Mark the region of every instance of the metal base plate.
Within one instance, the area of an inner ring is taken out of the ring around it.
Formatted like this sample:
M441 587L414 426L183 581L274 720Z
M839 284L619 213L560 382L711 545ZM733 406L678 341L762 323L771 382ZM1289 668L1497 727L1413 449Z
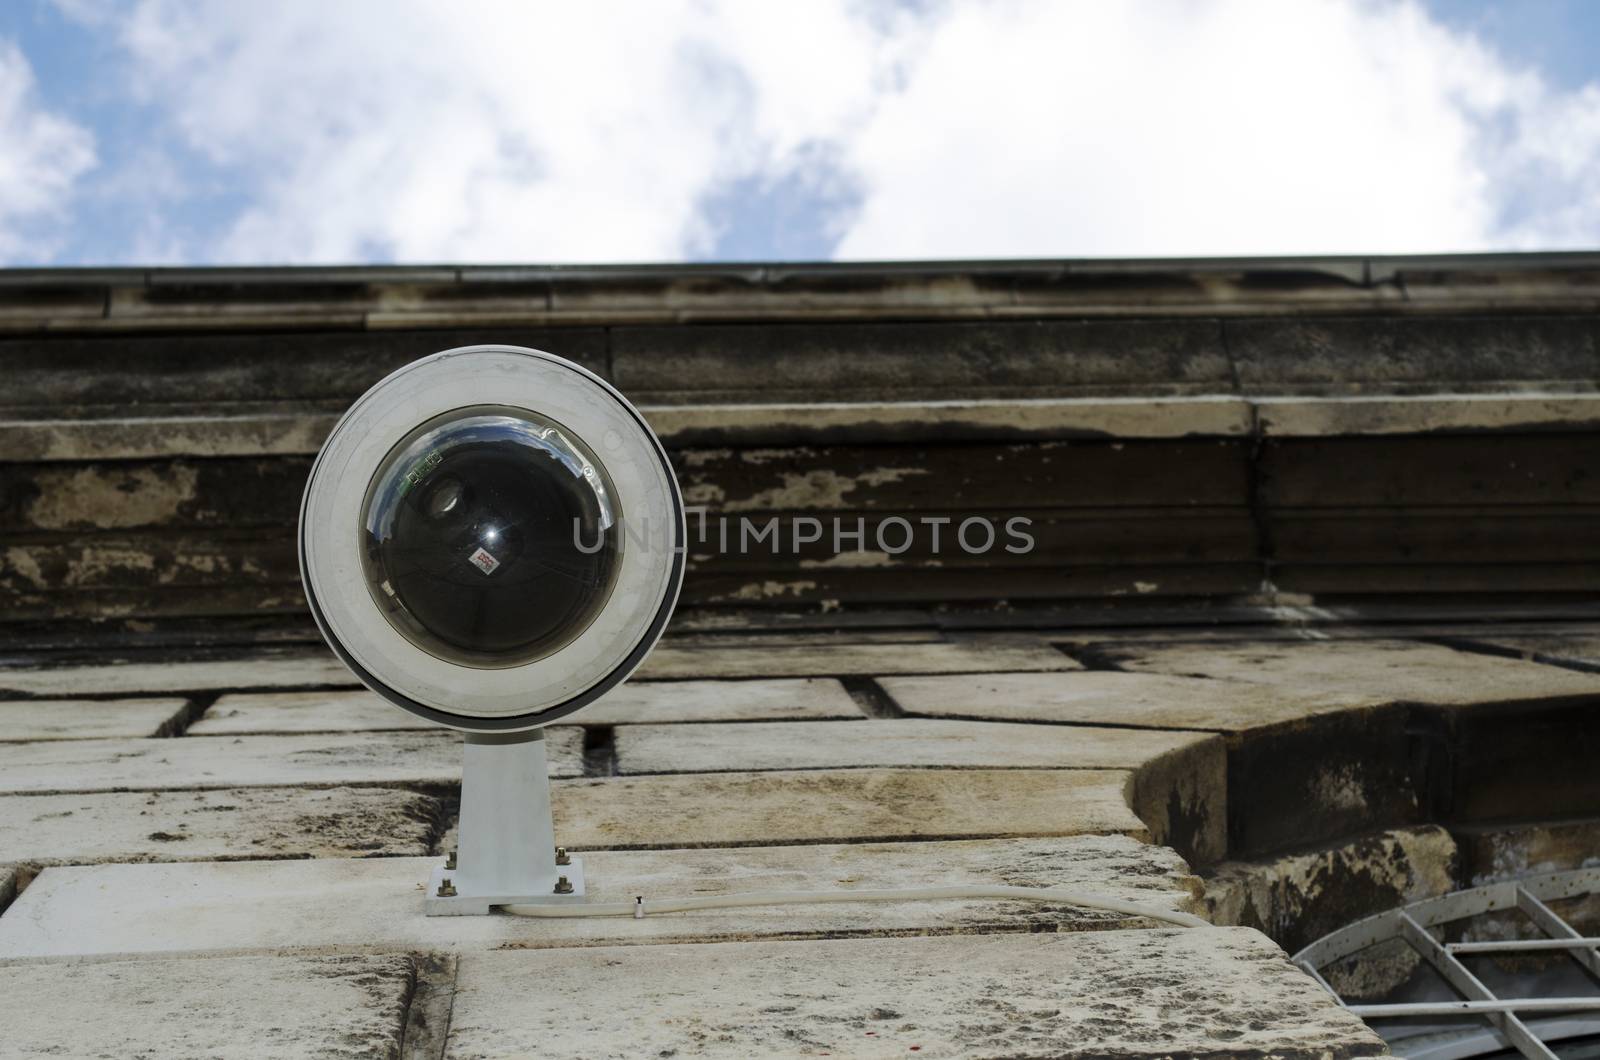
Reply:
M585 875L581 858L573 857L570 864L560 867L559 872L573 886L570 893L560 894L554 893L555 877L550 878L549 886L538 893L510 894L471 894L470 884L458 871L439 867L430 872L424 904L424 914L428 916L487 915L497 906L520 905L580 904L586 901ZM450 897L439 897L440 885L449 880L458 892Z

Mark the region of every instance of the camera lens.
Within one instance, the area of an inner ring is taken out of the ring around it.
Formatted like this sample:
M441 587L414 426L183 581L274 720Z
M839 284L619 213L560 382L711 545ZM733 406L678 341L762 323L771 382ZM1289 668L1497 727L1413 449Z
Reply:
M478 667L512 667L548 656L576 639L605 605L615 583L623 543L615 493L601 465L573 433L528 410L497 406L456 409L425 422L398 443L379 466L363 501L362 559L369 591L393 627L418 647L443 660Z

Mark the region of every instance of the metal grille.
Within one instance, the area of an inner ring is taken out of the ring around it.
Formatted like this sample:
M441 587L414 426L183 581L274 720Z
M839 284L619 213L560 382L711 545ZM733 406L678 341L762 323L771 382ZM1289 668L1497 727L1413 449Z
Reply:
M1369 1021L1411 1017L1461 1017L1484 1020L1492 1031L1485 1049L1456 1047L1435 1055L1463 1056L1510 1047L1527 1057L1556 1059L1548 1041L1600 1032L1600 995L1508 998L1498 996L1463 964L1457 955L1513 954L1555 951L1567 953L1592 974L1600 978L1600 937L1584 937L1549 907L1548 902L1600 893L1600 869L1584 869L1524 878L1461 891L1422 901L1358 921L1311 943L1292 959L1353 1013ZM1397 939L1405 941L1461 997L1458 1001L1350 1005L1328 982L1320 970L1371 947ZM1515 908L1525 914L1545 937L1538 939L1444 943L1433 933L1440 925Z

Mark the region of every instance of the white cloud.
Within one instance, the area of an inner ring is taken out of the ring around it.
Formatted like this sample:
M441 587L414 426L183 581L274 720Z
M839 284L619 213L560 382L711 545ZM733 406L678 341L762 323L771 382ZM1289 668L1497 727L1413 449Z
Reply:
M43 109L37 97L32 69L18 48L11 42L0 40L0 261L24 261L35 263L51 258L53 243L39 232L39 222L60 217L73 192L77 179L94 164L93 139L86 130Z
M1064 4L1045 1L958 9L942 22L902 92L882 103L854 142L851 160L869 190L856 223L838 249L841 256L1168 255L1451 251L1500 246L1592 245L1600 241L1600 102L1595 92L1561 95L1467 38L1448 32L1412 5L1236 0L1215 4ZM1501 221L1515 195L1543 189L1561 204L1511 226Z
M706 252L716 234L703 204L736 180L803 188L816 158L842 167L813 183L855 187L860 201L818 224L843 233L837 253L850 258L1391 252L1592 245L1600 241L1600 87L1564 93L1406 3L1256 0L1129 3L1016 0L903 8L830 0L790 6L733 0L674 0L633 4L353 3L202 4L147 0L128 15L113 7L82 16L113 31L132 57L136 93L166 113L190 148L240 176L249 205L214 239L207 256L231 261L450 260L580 261L674 259Z
M773 18L772 8L742 4L716 10L690 0L600 8L583 5L328 3L199 6L154 0L112 27L133 56L139 95L167 111L191 148L250 180L252 204L217 244L216 255L233 260L335 260L389 255L402 260L581 260L674 258L706 246L712 234L697 212L701 200L726 181L792 166L810 140L841 135L867 101L883 41L837 5L807 5L804 17ZM814 62L825 52L829 74L819 79Z

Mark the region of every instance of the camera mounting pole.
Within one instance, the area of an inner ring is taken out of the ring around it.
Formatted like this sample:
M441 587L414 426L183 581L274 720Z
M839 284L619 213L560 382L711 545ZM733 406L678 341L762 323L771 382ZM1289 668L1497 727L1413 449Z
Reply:
M425 915L482 915L501 905L576 903L584 901L585 883L581 858L558 859L553 832L547 759L542 728L528 732L503 735L466 734L457 849L451 862L431 873L425 903Z

